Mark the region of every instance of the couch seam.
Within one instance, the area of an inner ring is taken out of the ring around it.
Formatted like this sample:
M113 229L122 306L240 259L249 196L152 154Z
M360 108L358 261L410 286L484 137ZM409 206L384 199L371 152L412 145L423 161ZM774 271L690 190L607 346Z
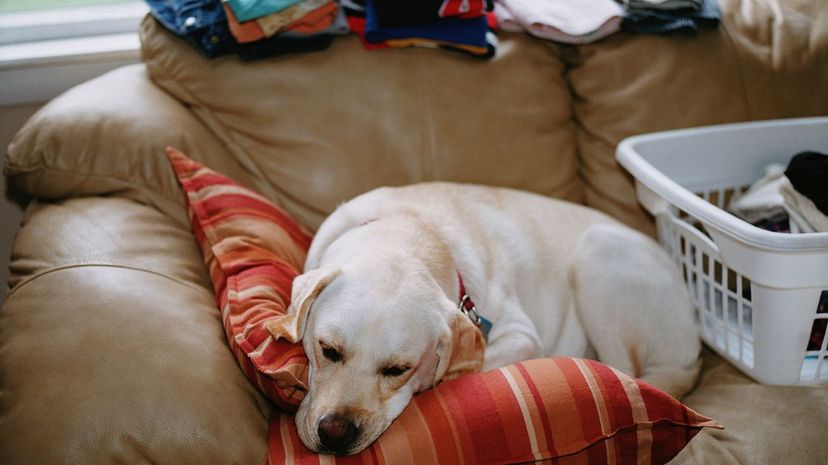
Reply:
M419 165L420 173L420 180L435 181L434 170L434 161L438 155L435 151L436 144L435 139L432 102L427 93L423 91L424 87L431 85L431 78L430 74L426 72L424 60L422 54L418 54L417 58L418 70L420 77L417 91L419 98L421 114L423 118L421 121L423 125L420 130L421 140L423 147L422 154ZM429 83L423 86L422 82Z
M277 193L275 188L263 179L263 170L250 171L249 167L262 168L250 156L248 152L236 139L232 131L228 130L222 119L202 110L209 107L201 98L199 94L191 91L186 85L175 78L176 72L170 69L157 52L157 44L149 43L145 38L146 34L147 22L154 21L156 27L163 27L148 13L140 23L140 51L149 80L176 101L186 106L193 118L203 125L214 137L222 143L234 160L244 172L249 173L256 184L256 192L271 198L280 199L281 190ZM157 76L153 69L164 71L166 75ZM172 91L170 87L180 90L184 95L183 97ZM261 192L261 185L266 187L269 192Z
M244 172L250 175L254 185L246 186L255 192L268 198L281 207L286 209L288 204L292 202L307 210L324 217L326 214L304 200L271 183L264 175L267 171L251 155L249 151L237 141L233 130L219 117L210 115L204 109L209 106L200 100L192 97L193 104L189 108L195 118L209 130L224 146L229 152L232 158ZM303 226L313 229L308 224L303 224ZM251 167L256 168L251 171Z
M207 289L197 285L158 271L114 263L99 262L101 263L77 263L69 264L48 268L38 272L31 276L27 277L10 289L6 296L5 301L8 302L10 298L22 288L28 284L46 275L56 272L78 268L93 267L114 268L149 273L164 278L168 279L197 291L201 291Z
M41 163L30 165L24 165L15 163L7 159L5 166L20 172L11 173L7 176L13 181L17 176L24 176L43 171L58 173L65 173L90 177L98 177L121 182L132 188L145 189L154 195L156 194L165 199L185 206L183 200L183 196L177 200L144 183L140 183L121 177L109 174L60 168ZM101 193L96 194L72 195L70 196L61 198L70 198L95 195L106 195ZM42 197L33 193L28 193L35 197ZM117 192L117 190L113 190L108 193Z
M155 21L150 13L141 21L141 43L140 50L147 74L151 82L178 102L186 106L191 115L211 133L217 140L223 144L233 159L244 172L250 175L255 185L250 187L256 192L272 200L282 207L286 207L291 202L297 204L300 208L322 216L328 215L304 200L269 182L263 174L268 170L261 170L260 163L256 162L247 149L238 141L234 131L226 124L222 118L203 110L210 107L200 98L200 93L195 93L186 85L174 77L176 73L164 62L157 52L156 45L144 40L144 29L146 21ZM184 95L180 96L170 88L180 90ZM164 72L159 77L154 70ZM258 169L251 171L251 167Z
M577 101L581 98L577 92L571 77L572 71L579 65L574 58L565 54L563 49L571 49L577 52L577 59L581 61L581 46L549 42L544 44L551 58L561 63L561 69L559 75L565 86L568 99L570 134L572 138L572 144L575 167L575 179L571 179L566 185L577 184L578 202L587 206L587 180L584 174L584 159L580 139L580 132L583 128L576 109Z
M160 68L169 75L158 77L153 73L150 65L146 63L146 70L150 80L160 89L171 96L176 101L186 106L193 118L205 127L227 150L233 159L244 172L250 175L255 185L247 187L264 196L273 200L281 206L286 206L286 200L294 202L315 213L322 213L304 201L271 184L262 173L266 172L243 145L238 142L237 137L221 117L216 116L204 109L210 107L197 94L192 92L186 85L169 76L175 73L162 64L157 63L157 58L155 68ZM184 96L180 97L171 91L167 86L181 90ZM142 41L141 51L143 56L145 48Z

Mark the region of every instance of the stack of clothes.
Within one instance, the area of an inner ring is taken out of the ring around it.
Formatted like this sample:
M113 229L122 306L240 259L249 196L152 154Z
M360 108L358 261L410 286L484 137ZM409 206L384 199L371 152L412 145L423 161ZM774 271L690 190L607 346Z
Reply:
M496 22L493 11L493 0L421 0L406 2L390 0L146 0L154 17L165 27L186 41L208 58L235 53L243 60L254 60L288 53L321 50L327 48L335 36L353 32L358 34L367 49L413 47L414 46L454 50L479 58L489 58L494 56L497 43L494 27Z
M337 4L330 0L223 0L223 5L231 32L239 43L253 43L276 36L281 39L299 40L310 40L320 37L330 38L335 35L347 34L349 30L345 18Z
M717 0L498 0L495 10L499 28L506 31L526 32L537 37L567 44L584 44L593 42L608 36L620 30L642 33L664 33L678 31L695 32L702 26L717 26L720 16Z
M493 12L493 0L420 0L407 2L396 0L342 0L341 5L346 15L350 29L360 37L364 46L369 49L385 48L424 47L445 49L464 53L479 58L489 58L494 56L497 45L497 39L494 33L495 19Z
M146 0L154 17L165 27L184 39L200 52L209 58L235 53L243 60L255 60L288 53L314 51L328 48L334 36L350 33L344 14L337 3L330 0Z
M622 29L641 33L664 33L678 31L694 33L702 26L718 27L720 16L719 6L716 0L623 0L625 15L622 25Z
M569 44L581 44L593 42L622 29L641 33L694 32L704 25L717 26L720 15L717 0L496 0L421 0L411 1L389 0L146 0L155 18L164 26L184 39L208 58L234 53L244 60L253 60L288 53L327 49L335 36L355 32L367 49L418 47L438 48L461 52L479 58L493 58L497 45L496 26L503 30L526 32L541 38Z

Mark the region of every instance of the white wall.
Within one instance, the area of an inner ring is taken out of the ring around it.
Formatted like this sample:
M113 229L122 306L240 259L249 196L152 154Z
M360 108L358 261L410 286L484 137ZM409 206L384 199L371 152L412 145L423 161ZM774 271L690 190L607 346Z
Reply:
M3 196L0 200L0 307L4 301L8 288L8 267L12 243L18 230L22 213L18 207L10 202ZM0 145L4 153L14 135L23 125L41 106L40 104L30 104L26 105L0 107ZM0 175L0 192L5 193L5 178Z

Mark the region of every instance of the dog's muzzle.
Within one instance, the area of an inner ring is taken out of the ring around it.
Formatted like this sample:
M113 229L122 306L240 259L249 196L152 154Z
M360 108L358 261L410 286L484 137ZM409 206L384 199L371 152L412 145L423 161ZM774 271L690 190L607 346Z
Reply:
M359 436L360 432L360 428L344 416L333 414L325 415L318 422L317 432L321 443L325 448L338 455L346 454Z

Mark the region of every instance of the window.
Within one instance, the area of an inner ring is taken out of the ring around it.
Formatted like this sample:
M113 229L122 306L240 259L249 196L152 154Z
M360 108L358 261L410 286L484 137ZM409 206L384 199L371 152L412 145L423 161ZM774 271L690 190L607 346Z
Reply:
M22 2L18 0L0 0L0 45L77 37L84 37L117 33L134 32L140 19L148 9L143 2L118 0L28 0Z
M60 7L75 6L81 6L101 4L124 3L136 2L136 0L27 0L23 1L17 0L0 0L0 12L5 12L27 10L31 10Z
M44 102L70 87L116 67L139 61L137 29L139 22L149 9L141 0L0 0L0 87L0 106L23 103Z

